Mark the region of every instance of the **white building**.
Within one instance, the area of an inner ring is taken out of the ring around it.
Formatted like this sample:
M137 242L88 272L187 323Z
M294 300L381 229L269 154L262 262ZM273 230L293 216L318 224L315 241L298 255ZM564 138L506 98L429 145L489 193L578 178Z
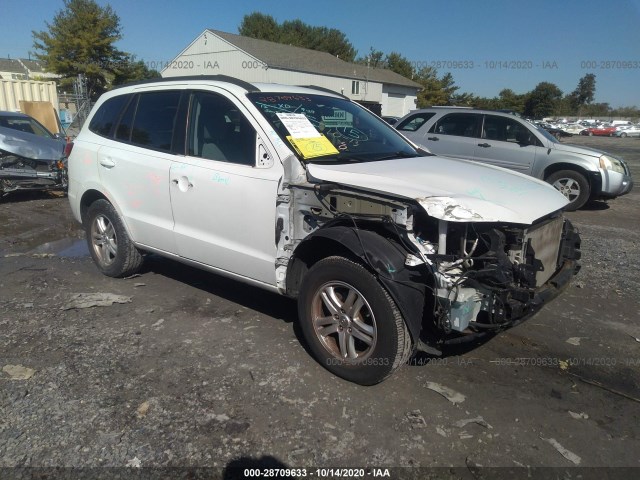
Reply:
M228 75L249 82L261 82L322 87L342 94L366 106L380 115L401 116L416 108L417 93L421 86L417 83L389 70L369 67L344 61L328 53L207 29L201 34L174 59L166 64L160 65L162 77L193 75ZM149 67L154 68L153 61Z

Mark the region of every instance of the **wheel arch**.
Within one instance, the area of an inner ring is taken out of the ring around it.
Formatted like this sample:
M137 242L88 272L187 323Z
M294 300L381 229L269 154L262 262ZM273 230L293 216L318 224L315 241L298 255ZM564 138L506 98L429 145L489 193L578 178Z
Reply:
M373 230L352 226L338 225L320 229L305 238L297 247L287 269L287 294L294 297L298 295L300 286L308 270L318 261L329 256L342 256L360 264L370 272L381 284L393 299L403 316L413 340L417 342L422 327L427 283L423 272L409 269L404 265L408 251L402 245L399 239L388 238Z
M84 224L86 217L88 211L91 204L100 199L103 199L111 203L107 197L101 192L97 190L93 189L89 189L83 193L80 203L80 212L81 222Z
M602 189L602 177L600 172L598 171L589 170L582 166L574 163L566 162L555 162L546 167L543 173L543 179L546 180L551 175L562 170L573 170L583 175L589 183L590 189L590 198L598 197Z

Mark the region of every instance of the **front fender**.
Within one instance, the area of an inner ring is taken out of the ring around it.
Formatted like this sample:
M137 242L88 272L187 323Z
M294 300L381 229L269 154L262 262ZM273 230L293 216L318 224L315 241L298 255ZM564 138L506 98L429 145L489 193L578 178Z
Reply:
M387 238L373 231L347 226L334 226L317 230L306 238L298 247L299 248L305 243L324 238L336 242L360 260L381 283L391 296L401 312L414 342L419 339L422 324L427 286L428 279L425 274L423 269L410 269L406 267L405 262L408 252L397 240Z

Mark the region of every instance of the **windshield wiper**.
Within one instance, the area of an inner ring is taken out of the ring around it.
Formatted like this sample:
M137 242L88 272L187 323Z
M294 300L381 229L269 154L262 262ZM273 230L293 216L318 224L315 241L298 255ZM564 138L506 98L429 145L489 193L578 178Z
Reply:
M375 157L373 160L377 161L384 160L400 158L414 158L419 156L421 156L417 154L404 151L395 151L397 152L392 152L379 157Z

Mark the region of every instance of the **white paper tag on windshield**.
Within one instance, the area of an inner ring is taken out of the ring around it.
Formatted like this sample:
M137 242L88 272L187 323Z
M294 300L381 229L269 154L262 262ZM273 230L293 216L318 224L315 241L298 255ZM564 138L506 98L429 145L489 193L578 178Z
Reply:
M321 135L304 114L286 113L277 113L277 115L289 132L292 138L314 138L321 137Z

